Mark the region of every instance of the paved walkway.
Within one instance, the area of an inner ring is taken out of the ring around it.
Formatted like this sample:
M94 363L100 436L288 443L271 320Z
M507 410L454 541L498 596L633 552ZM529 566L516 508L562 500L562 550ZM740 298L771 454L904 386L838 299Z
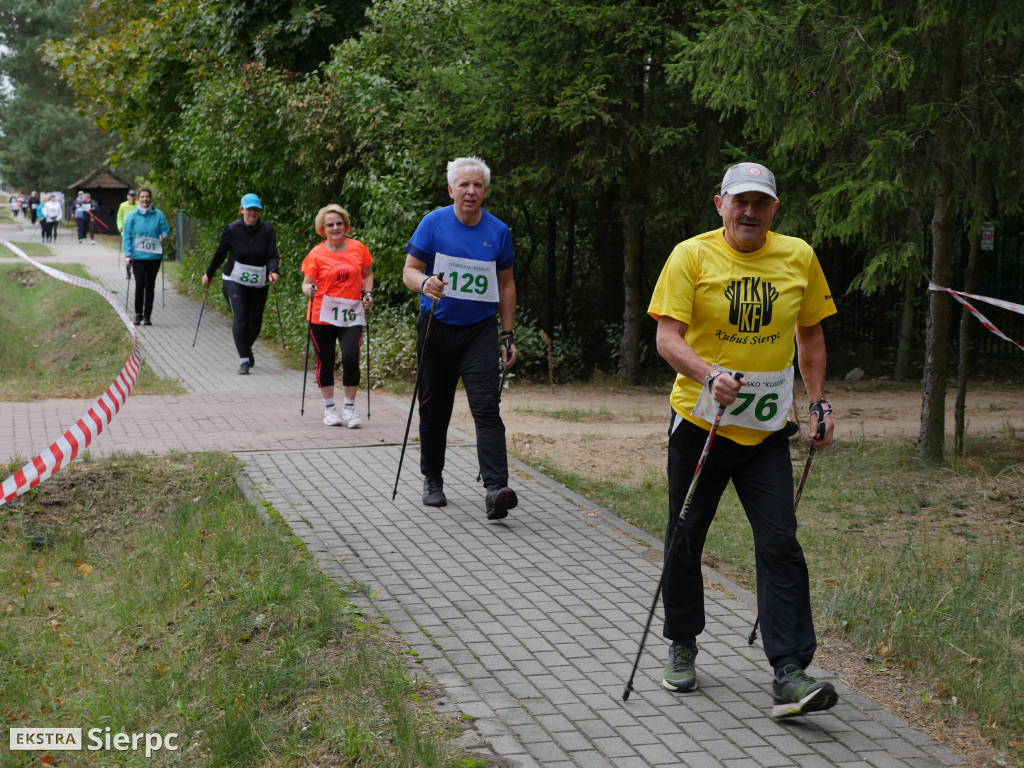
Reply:
M708 571L708 626L700 640L699 690L677 697L659 686L666 653L659 609L629 701L621 700L660 571L660 543L524 465L515 462L512 475L521 503L506 520L491 524L484 518L472 437L451 432L445 484L450 506L440 510L421 506L417 446L411 441L395 502L390 500L409 404L373 395L371 420L366 419L365 389L359 394L364 429L324 428L316 387L307 388L305 416L299 416L302 372L280 369L266 347L256 349L257 365L249 377L239 376L227 320L209 311L204 316L198 346L191 347L199 305L168 286L164 306L158 296L151 327L140 328L146 360L161 376L178 377L189 394L175 397L133 397L91 449L95 455L118 451L229 450L245 464L241 482L250 498L272 503L330 576L369 586L366 609L380 613L445 691L442 707L474 719L465 744L496 766L531 768L639 768L646 766L761 768L766 766L932 768L962 764L957 756L901 720L837 684L842 699L831 711L777 723L769 718L771 672L759 646L747 647L746 636L754 617L752 594ZM3 456L32 457L90 405L92 401L0 404L0 442ZM55 246L51 262L85 262L95 279L112 291L124 291L124 272L112 249L74 243ZM0 238L27 241L29 232L0 227ZM812 669L818 677L832 677L826 669Z

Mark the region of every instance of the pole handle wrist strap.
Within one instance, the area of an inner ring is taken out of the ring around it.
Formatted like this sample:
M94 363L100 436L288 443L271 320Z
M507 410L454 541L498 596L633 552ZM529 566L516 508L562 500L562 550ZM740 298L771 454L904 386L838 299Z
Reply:
M831 415L833 411L832 407L827 400L821 398L811 403L809 409L811 415L816 415L819 423L823 423L826 416Z
M502 337L501 342L505 349L508 356L511 356L512 352L512 346L513 340L511 335L505 336L503 333L503 339Z
M717 370L713 370L706 376L705 380L706 386L710 394L712 390L714 382L718 376L722 375L725 371Z
M431 277L432 276L426 276L421 284L421 294L424 292L425 286Z

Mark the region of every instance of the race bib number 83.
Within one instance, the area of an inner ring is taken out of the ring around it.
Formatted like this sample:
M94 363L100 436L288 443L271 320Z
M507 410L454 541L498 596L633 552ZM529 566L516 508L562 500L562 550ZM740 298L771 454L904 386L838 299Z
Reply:
M267 267L246 265L236 261L231 272L226 278L230 280L248 287L263 287L266 285L267 275L266 276Z

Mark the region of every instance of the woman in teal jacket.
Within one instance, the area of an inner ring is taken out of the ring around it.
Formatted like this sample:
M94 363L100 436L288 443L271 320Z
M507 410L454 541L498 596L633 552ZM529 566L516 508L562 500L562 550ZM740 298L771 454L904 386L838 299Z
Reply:
M156 277L161 265L164 242L170 231L167 219L161 211L152 206L152 194L149 188L141 188L138 193L138 207L126 216L122 236L122 242L126 263L131 268L136 280L134 325L151 325L151 314L155 292Z

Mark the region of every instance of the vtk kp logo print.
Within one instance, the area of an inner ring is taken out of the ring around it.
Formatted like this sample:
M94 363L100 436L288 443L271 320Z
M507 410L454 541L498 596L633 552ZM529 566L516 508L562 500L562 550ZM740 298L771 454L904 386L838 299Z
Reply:
M729 322L737 327L740 333L757 333L764 326L771 322L774 303L780 295L771 283L756 277L745 277L730 284L725 290L725 295L729 302Z

